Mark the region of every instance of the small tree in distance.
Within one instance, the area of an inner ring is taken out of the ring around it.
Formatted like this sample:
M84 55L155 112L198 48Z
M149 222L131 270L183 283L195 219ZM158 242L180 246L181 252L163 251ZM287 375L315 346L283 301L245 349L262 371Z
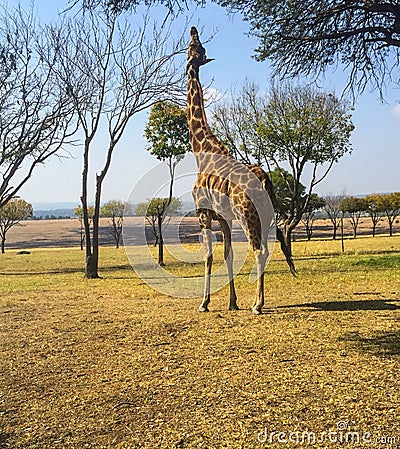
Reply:
M394 193L383 194L379 195L377 199L377 205L380 210L385 214L388 220L389 228L389 235L392 236L393 234L393 224L395 220L400 214L400 192L392 192Z
M273 185L280 211L276 211L278 221L279 219L279 213L283 212L288 216L293 208L297 209L301 207L304 201L306 187L300 183L297 189L298 195L293 199L294 185L294 179L292 174L282 168L280 169L277 167L269 173L269 176Z
M332 237L334 241L337 236L337 232L341 223L342 217L341 205L345 197L345 193L342 193L338 195L327 195L324 197L325 203L324 209L328 216L328 217L332 223L333 229L333 235Z
M308 204L304 212L302 217L302 221L304 225L306 230L307 240L310 241L312 237L316 211L320 210L325 206L325 202L324 198L319 197L316 193L312 193L308 201Z
M362 213L367 210L367 203L365 198L360 198L352 196L344 198L341 205L341 211L348 214L350 218L350 221L353 232L353 238L357 238L357 230L358 226Z
M179 198L172 198L170 202L169 207L165 210L165 204L168 199L166 198L158 198L156 197L149 201L140 203L136 205L135 211L138 216L144 216L150 225L154 238L154 246L159 245L160 237L162 240L163 230L167 223L166 218L168 217L179 215L183 204Z
M33 209L31 204L22 199L18 198L13 198L7 202L4 206L0 208L0 227L1 249L2 254L6 253L5 252L5 245L7 232L14 226L18 225L20 221L25 220L32 217L33 213Z
M116 248L118 249L120 245L121 241L123 225L124 216L129 215L131 211L131 207L129 203L123 201L117 200L110 200L101 207L100 214L101 216L109 218L109 224L110 232L116 244Z

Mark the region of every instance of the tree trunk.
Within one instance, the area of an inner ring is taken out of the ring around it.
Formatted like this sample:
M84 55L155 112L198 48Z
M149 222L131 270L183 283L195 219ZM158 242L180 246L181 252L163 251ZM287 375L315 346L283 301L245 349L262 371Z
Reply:
M355 240L357 236L358 220L356 217L351 217L350 219L353 232L353 237Z
M335 222L335 224L333 224L333 240L336 240L337 236L337 232L338 226Z
M80 238L80 248L82 252L83 250L83 246L85 237L84 233L83 224L81 220Z
M89 160L89 155L90 139L86 138L85 143L84 158L82 176L82 192L81 199L83 215L83 221L85 233L85 246L86 254L85 273L85 277L89 279L98 278L97 266L98 262L98 255L95 251L95 217L93 217L93 253L92 250L92 244L90 232L90 219L88 213L88 182Z
M111 232L114 239L116 245L116 249L119 249L119 242L120 236L118 226L114 214L112 214L111 219L111 227L112 231Z
M341 250L343 254L345 252L344 237L344 222L343 217L342 215L341 222Z
M393 235L393 221L389 220L389 236L392 237Z
M93 254L90 255L86 257L85 276L88 279L94 279L99 278L98 271L98 259L95 258Z
M158 213L158 218L158 264L161 266L165 266L164 260L163 257L164 256L163 249L163 241L162 230L163 214Z
M306 231L307 239L309 242L312 238L313 230L313 226L309 224L306 224Z
M100 278L98 271L99 247L99 221L100 211L101 189L102 178L97 175L96 182L95 203L94 208L94 212L92 222L93 229L92 234L92 252L91 257L86 258L86 278L93 279Z
M4 238L2 238L1 245L1 251L3 255L5 252L5 243L6 239Z

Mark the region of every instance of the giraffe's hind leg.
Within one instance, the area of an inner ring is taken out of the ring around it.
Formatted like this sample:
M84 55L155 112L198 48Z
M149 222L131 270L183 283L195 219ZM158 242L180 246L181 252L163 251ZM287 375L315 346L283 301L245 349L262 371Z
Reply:
M224 258L227 265L229 279L230 293L229 306L229 310L239 310L237 303L237 298L235 290L234 282L233 267L233 253L231 239L231 228L232 222L221 219L219 220L223 235L224 243Z
M262 313L262 309L264 305L264 272L266 263L268 256L268 250L265 248L263 248L255 251L256 255L257 280L257 289L255 301L252 308L252 313L257 315Z

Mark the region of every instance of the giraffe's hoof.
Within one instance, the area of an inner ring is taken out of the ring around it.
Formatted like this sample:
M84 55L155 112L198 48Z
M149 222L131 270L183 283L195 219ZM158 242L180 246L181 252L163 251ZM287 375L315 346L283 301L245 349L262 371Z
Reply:
M230 312L231 311L236 311L241 309L235 304L231 305L229 307Z
M252 309L252 314L257 315L263 314L262 313L261 309L259 309L255 307L253 308Z
M209 312L209 311L208 307L200 306L198 310L201 312Z

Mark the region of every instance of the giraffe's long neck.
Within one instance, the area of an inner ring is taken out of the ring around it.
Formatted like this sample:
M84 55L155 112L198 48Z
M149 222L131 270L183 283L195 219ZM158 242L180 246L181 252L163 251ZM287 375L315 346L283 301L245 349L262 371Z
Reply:
M205 153L222 154L226 156L231 157L230 153L224 146L215 136L212 132L207 122L204 105L203 93L197 70L191 66L188 71L187 102L187 108L189 132L191 145L199 167L202 157Z

